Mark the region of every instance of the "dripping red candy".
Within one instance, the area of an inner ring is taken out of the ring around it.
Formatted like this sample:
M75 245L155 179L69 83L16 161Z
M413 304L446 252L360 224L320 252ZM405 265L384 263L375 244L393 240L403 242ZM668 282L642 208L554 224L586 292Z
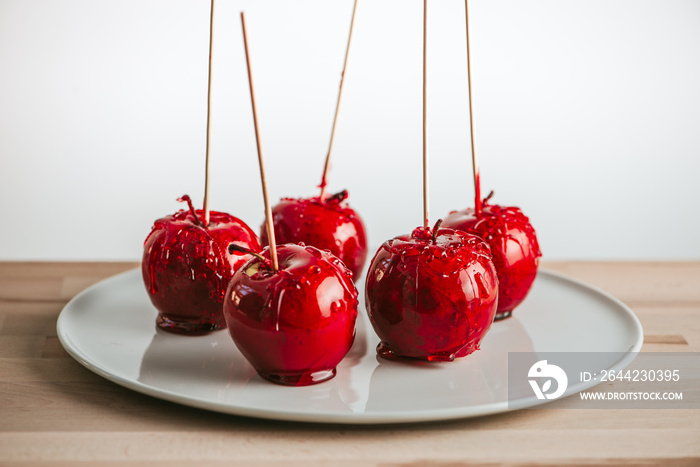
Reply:
M236 251L229 252L228 246L232 243L254 251L261 249L257 235L243 221L227 213L211 211L209 226L202 226L203 212L192 207L189 197L184 196L179 200L187 201L190 206L188 211L182 210L157 220L145 242L142 263L142 274L149 298L158 311L156 326L170 332L193 335L204 334L225 327L225 322L222 312L223 301L227 285L235 270L248 260L251 255Z
M488 245L476 236L449 229L427 229L419 226L410 235L403 235L387 241L381 246L370 263L366 283L366 308L373 327L381 341L377 349L379 355L388 358L407 357L431 361L450 361L474 352L492 323L498 302L498 282Z
M352 271L354 280L359 280L368 254L366 230L360 216L345 202L349 192L345 190L322 200L318 197L304 198L284 198L272 208L272 212L276 241L281 244L286 243L301 243L314 246L322 250L327 250L340 259ZM265 223L261 227L261 240L263 247L269 244Z
M503 319L511 316L512 312L526 297L535 279L541 254L535 231L527 217L516 207L505 207L488 203L490 196L483 200L481 214L476 214L472 208L452 212L444 219L443 226L467 232L481 237L489 244L499 279L499 301L496 319Z
M293 386L303 386L319 383L335 376L337 365L349 351L354 340L357 314L357 291L353 283L351 273L340 260L329 253L310 246L286 244L277 247L279 270L272 270L269 248L262 250L261 257L254 257L236 271L229 285L224 304L224 314L230 335L241 352L263 379L279 384Z

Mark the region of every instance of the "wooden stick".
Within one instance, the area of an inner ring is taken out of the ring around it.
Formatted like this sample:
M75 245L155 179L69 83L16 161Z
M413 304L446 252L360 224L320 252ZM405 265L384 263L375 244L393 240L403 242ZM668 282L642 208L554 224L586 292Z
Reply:
M428 168L427 145L427 10L428 0L424 0L423 29L423 116L423 131L422 135L423 141L423 206L424 228L429 228L429 211L428 207L429 203L428 194Z
M480 216L482 209L482 204L480 192L480 177L475 146L474 128L472 95L471 74L471 58L470 45L469 22L469 11L468 0L465 0L466 32L468 76L469 117L470 121L471 150L475 195L475 215Z
M326 194L327 176L330 166L331 155L335 134L336 126L341 100L345 75L353 32L358 0L355 0L353 10L351 21L349 34L346 49L343 67L335 111L329 144L324 166L321 182L319 186L321 188L320 201L324 202Z
M248 76L249 80L250 93L254 124L258 157L265 210L266 223L273 271L279 270L273 222L271 208L269 201L262 149L255 101L253 81L248 46L244 12L241 12L241 20L244 43Z
M215 0L211 0L210 23L209 52L208 79L207 108L206 146L205 167L205 184L203 206L204 227L208 226L210 221L209 200L209 192L210 154L211 114L211 100L212 66L213 39L214 33L214 8Z

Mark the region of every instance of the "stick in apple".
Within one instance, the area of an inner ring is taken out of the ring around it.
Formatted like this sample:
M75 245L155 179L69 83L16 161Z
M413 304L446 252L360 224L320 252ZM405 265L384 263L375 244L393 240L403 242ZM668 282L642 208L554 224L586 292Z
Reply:
M469 11L468 0L465 0L465 12L466 34L467 60L468 73L467 77L468 85L469 111L470 126L471 148L475 195L475 214L477 217L481 214L482 208L482 204L480 192L480 178L475 147L472 94L471 77L471 58L470 43L469 20Z
M324 169L320 185L320 194L307 198L283 198L271 208L273 216L276 239L280 244L301 243L329 251L346 265L353 272L353 281L358 281L362 276L362 271L368 254L366 229L360 215L347 203L348 191L344 190L334 195L327 193L327 179L331 164L332 152L339 114L339 110L344 88L344 81L355 22L358 1L355 0L340 84ZM269 245L267 222L262 222L260 235L264 246Z
M215 0L211 0L210 17L209 57L208 68L208 82L207 105L206 149L205 162L205 184L203 206L204 227L208 226L210 222L209 195L210 151L210 138L211 128L210 124L211 118L211 95L212 61L214 22L214 12Z
M493 191L482 201L480 193L480 178L475 147L471 76L471 62L468 0L465 0L465 13L468 73L469 110L471 137L471 145L475 192L475 207L457 211L452 211L444 220L443 226L475 235L487 240L498 277L498 306L495 321L510 317L513 311L526 297L536 277L541 253L535 231L529 220L520 209L514 206L502 206L489 203Z
M423 107L422 127L423 149L423 206L424 228L429 229L428 188L428 168L427 145L427 8L428 0L424 0L423 29L423 99L422 103Z
M263 156L260 139L254 92L246 29L244 12L241 12L241 20L249 83L251 102L254 124L259 165L265 210L266 224L273 270L279 271L273 222L271 208L268 195Z
M335 134L336 126L341 100L345 75L353 32L357 7L357 0L355 0L353 10L346 50L343 68L336 105L335 113L331 131L331 134L323 172L321 182L319 186L321 189L320 200L322 203L325 201L327 180L327 176L330 166L331 155Z

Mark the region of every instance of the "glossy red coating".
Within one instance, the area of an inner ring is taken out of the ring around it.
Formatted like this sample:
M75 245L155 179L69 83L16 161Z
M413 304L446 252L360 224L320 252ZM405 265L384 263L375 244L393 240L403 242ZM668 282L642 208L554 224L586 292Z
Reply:
M224 304L224 314L230 334L239 350L263 379L283 385L304 386L322 382L335 376L337 365L349 351L354 341L358 301L358 294L353 282L351 273L339 259L328 253L311 246L284 244L277 247L279 271L272 271L268 247L261 253L264 259L253 258L235 273L229 285Z
M210 224L205 228L198 223L192 211L183 210L155 221L154 225L144 244L144 253L142 263L142 273L147 292L158 312L157 325L164 330L177 333L195 335L207 333L225 327L222 309L225 292L234 271L249 259L251 255L235 252L229 254L228 245L233 243L254 251L260 251L261 247L255 232L242 221L226 213L210 211ZM203 211L196 210L198 220L203 219Z
M478 237L449 229L439 229L433 240L431 230L419 226L409 235L405 235L386 241L379 249L370 263L366 281L366 308L372 324L381 341L376 351L385 358L408 357L432 361L450 361L474 352L491 325L496 311L498 299L498 282L488 245Z
M275 238L277 243L301 243L314 246L322 250L328 250L335 256L342 260L352 272L355 281L359 280L368 252L366 230L360 217L345 201L348 195L347 190L328 197L322 203L319 197L297 199L291 198L284 198L272 208L273 221L275 228ZM264 247L269 244L266 228L264 223L261 227L261 241Z
M525 299L535 279L541 254L535 231L527 217L516 207L505 207L487 203L487 197L483 202L481 215L477 216L472 208L452 212L444 219L443 226L464 231L482 237L490 246L499 279L499 303L496 319L508 318L514 309Z

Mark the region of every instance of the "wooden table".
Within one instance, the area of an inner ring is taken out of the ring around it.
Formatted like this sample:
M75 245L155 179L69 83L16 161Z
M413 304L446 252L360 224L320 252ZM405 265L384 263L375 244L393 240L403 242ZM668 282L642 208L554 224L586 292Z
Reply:
M45 463L73 465L79 460L99 465L182 465L194 461L200 466L211 465L401 465L416 466L501 465L700 465L700 410L562 410L558 409L526 410L453 422L384 426L339 426L276 422L225 415L177 405L130 391L99 377L72 359L62 348L56 336L56 319L65 303L78 292L101 279L136 266L132 263L0 263L0 464L40 465ZM547 262L544 266L604 289L628 304L641 320L645 331L644 351L700 351L700 262L649 263Z

